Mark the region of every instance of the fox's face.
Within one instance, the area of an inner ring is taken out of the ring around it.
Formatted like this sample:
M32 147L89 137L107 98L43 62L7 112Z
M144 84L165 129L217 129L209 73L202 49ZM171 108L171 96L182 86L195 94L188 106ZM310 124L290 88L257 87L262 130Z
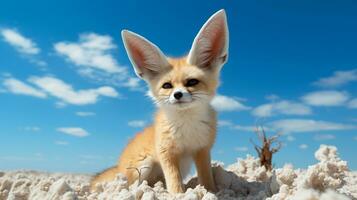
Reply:
M196 106L209 104L212 98L214 97L219 80L219 73L221 68L228 58L228 30L226 16L224 10L220 10L209 19L204 25L194 40L188 56L179 59L165 57L158 47L141 36L125 30L121 32L126 49L137 75L142 78L148 83L151 94L158 106L182 109L190 108Z
M209 70L198 67L187 62L187 58L173 59L167 59L170 66L168 70L157 75L148 81L151 91L151 93L154 99L159 106L173 106L179 108L187 108L198 105L204 105L210 102L214 95L218 84L218 72L215 70Z

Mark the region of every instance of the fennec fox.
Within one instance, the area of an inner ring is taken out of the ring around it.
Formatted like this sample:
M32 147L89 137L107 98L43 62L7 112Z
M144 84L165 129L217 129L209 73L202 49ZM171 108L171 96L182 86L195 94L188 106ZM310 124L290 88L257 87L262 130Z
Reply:
M192 161L196 165L199 183L209 190L214 192L216 189L212 173L210 150L214 143L216 135L216 113L211 106L210 102L214 96L219 83L219 75L221 68L228 58L228 39L229 35L225 11L221 10L211 16L200 30L194 40L189 54L181 58L166 58L158 47L143 37L126 30L122 30L122 37L128 55L137 75L146 81L149 87L151 95L158 108L153 124L137 135L131 140L122 153L117 165L97 175L92 181L92 187L99 182L114 180L117 173L122 173L127 177L130 184L137 180L139 175L135 168L141 170L141 180L147 180L150 185L160 181L165 182L169 193L184 193L182 178L188 174Z

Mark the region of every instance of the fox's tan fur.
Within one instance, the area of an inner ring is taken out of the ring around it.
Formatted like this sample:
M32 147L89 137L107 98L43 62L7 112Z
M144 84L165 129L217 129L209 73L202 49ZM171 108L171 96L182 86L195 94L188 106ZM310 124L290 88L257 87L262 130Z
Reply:
M182 181L183 177L189 172L189 164L193 161L196 166L199 183L212 192L216 190L212 173L210 151L214 143L216 135L216 113L210 105L210 101L215 95L219 80L219 73L222 65L226 62L228 33L226 29L225 12L221 11L212 18L210 23L218 23L217 28L221 28L212 36L212 49L212 57L205 58L197 54L207 49L198 49L201 41L194 43L189 56L181 58L163 58L160 50L144 38L127 31L123 32L124 43L135 69L136 73L148 83L152 96L158 107L153 124L137 135L131 140L122 153L117 166L111 168L97 175L92 181L92 188L96 183L114 180L118 172L126 175L130 184L139 178L139 174L135 169L141 170L141 180L147 180L150 185L160 181L165 182L169 192L174 193L184 192ZM173 93L178 90L183 91L189 95L187 102L175 100L173 104L170 100ZM196 79L200 82L192 87L186 85L189 79ZM163 84L169 82L173 88L163 88ZM201 31L205 33L204 27Z

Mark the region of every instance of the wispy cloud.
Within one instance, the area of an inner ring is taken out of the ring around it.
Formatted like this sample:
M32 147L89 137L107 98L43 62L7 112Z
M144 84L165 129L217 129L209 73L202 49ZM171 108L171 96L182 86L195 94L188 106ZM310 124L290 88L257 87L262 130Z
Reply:
M337 87L345 85L348 83L355 81L357 81L357 69L352 69L354 70L344 71L338 71L334 72L332 76L324 78L322 78L314 83L316 85L322 87Z
M288 134L286 138L287 140L287 141L291 142L296 140L297 139L293 136L289 134Z
M303 144L299 145L299 148L303 150L307 149L308 147L308 145L306 144Z
M356 109L357 107L357 98L354 99L353 99L348 103L348 107L351 108Z
M93 112L92 112L78 111L80 112L76 112L76 115L81 117L85 117L94 116L97 114Z
M273 131L270 127L264 126L249 126L236 124L228 120L219 120L217 124L221 127L226 127L232 130L247 132L254 132L263 128L264 128L265 131Z
M85 129L78 127L61 127L56 129L58 130L56 131L66 134L78 137L85 137L89 135L89 134Z
M102 35L94 33L85 33L79 35L79 40L75 42L62 41L54 44L54 49L59 55L64 57L69 62L78 67L79 74L97 82L132 88L132 89L136 89L140 87L140 82L138 78L131 77L128 73L127 67L120 65L111 52L116 48L112 38L108 35Z
M258 128L254 126L246 126L238 125L234 125L230 127L234 130L246 131L249 132L253 132Z
M117 47L112 43L112 37L105 35L100 35L93 33L86 34L80 34L78 42L59 42L53 45L56 52L63 56L69 61L73 63L78 66L85 67L89 67L94 69L98 69L106 72L113 73L118 73L126 71L121 67L110 53L110 49L111 50Z
M34 77L29 77L29 81L50 95L58 98L61 102L76 105L82 105L93 104L97 102L100 96L113 97L117 97L119 94L114 88L107 86L100 87L95 89L88 89L76 90L70 85L61 80L54 77L47 76L41 77Z
M47 94L39 89L38 89L27 84L17 79L10 77L11 78L6 78L3 80L3 84L6 90L11 93L15 94L32 96L40 98L46 98L47 96Z
M44 159L43 155L40 153L36 153L36 154L25 156L16 156L18 155L14 156L11 155L7 156L0 156L0 160L7 161L17 162L18 161L43 161Z
M333 131L350 130L357 129L357 126L354 125L337 123L324 121L319 121L308 119L282 119L284 120L279 120L269 123L269 126L275 130L281 131L284 133L292 133L307 132L328 131Z
M128 124L128 126L136 128L141 128L145 126L146 126L147 122L143 120L132 120L134 121L129 121Z
M318 134L314 136L314 140L319 141L328 140L332 140L336 138L335 135L331 134Z
M220 112L231 111L239 111L252 109L251 108L241 103L239 98L226 96L222 95L216 95L212 101L211 103L214 108L218 111Z
M233 125L233 123L231 121L227 120L218 120L217 125L223 127L228 126L228 127Z
M18 31L16 29L8 28L2 28L4 29L0 29L0 34L3 38L4 41L16 49L16 51L20 53L22 55L30 61L28 62L30 62L42 67L47 65L48 64L44 61L39 59L38 55L41 51L37 44L31 39L23 35Z
M32 83L34 86L14 78L10 77L3 79L3 85L7 92L15 94L25 95L32 96L40 98L47 98L48 96L52 96L58 99L57 105L62 107L67 104L80 105L84 105L93 104L97 102L101 96L114 98L119 96L119 94L113 87L105 86L93 89L88 89L76 90L69 84L59 79L54 77L48 76L39 77L33 76L28 79L29 83ZM84 115L89 113L79 113L79 115Z
M314 106L338 106L345 105L348 99L349 99L349 94L346 92L342 92L333 90L329 90L327 91L317 91L309 93L302 97L302 99L306 104Z
M61 145L65 146L69 144L67 141L63 141L57 140L59 141L55 141L56 146L57 145Z
M310 107L300 103L292 102L284 100L281 100L281 101L264 104L259 106L255 108L252 112L253 115L259 117L269 117L275 115L281 114L288 115L308 115L312 113L312 111Z
M122 85L131 89L136 90L142 90L141 86L140 85L140 81L142 81L138 78L134 77L129 77L126 82L125 81Z
M5 42L6 42L12 46L18 51L21 53L31 55L39 54L40 50L37 46L37 44L30 39L24 36L16 30L14 29L4 28L6 29L1 29L0 32Z
M41 128L37 126L27 126L23 128L22 129L22 130L32 132L37 132L41 130Z
M244 147L235 147L234 150L240 152L247 152L249 150L248 147L242 146Z
M275 131L270 128L271 127L265 126L256 126L242 125L236 124L228 120L219 120L218 122L218 126L230 128L228 129L240 132L252 132L261 131L263 128L266 131Z

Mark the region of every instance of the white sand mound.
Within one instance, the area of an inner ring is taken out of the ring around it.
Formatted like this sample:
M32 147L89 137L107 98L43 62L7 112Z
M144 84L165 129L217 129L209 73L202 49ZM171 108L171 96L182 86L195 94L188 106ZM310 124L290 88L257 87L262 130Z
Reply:
M304 170L298 169L294 169L292 165L287 165L272 172L267 172L264 167L260 167L258 159L251 156L225 168L220 164L213 164L214 175L219 192L215 194L209 193L201 186L197 186L197 179L193 178L187 183L188 189L184 194L170 195L164 188L163 184L159 182L153 187L148 186L145 181L140 184L136 183L130 186L127 183L126 178L119 174L115 181L97 185L96 191L92 192L89 189L89 183L91 176L87 175L55 174L41 173L30 171L0 172L0 200L25 200L29 199L34 200L73 200L77 199L82 200L102 200L106 199L131 200L141 199L146 200L163 200L170 199L195 200L242 199L257 200L261 199L276 200L282 200L286 199L297 200L338 200L357 199L357 173L348 171L347 162L341 160L338 156L336 147L331 146L321 145L320 149L314 155L319 162L311 166Z

